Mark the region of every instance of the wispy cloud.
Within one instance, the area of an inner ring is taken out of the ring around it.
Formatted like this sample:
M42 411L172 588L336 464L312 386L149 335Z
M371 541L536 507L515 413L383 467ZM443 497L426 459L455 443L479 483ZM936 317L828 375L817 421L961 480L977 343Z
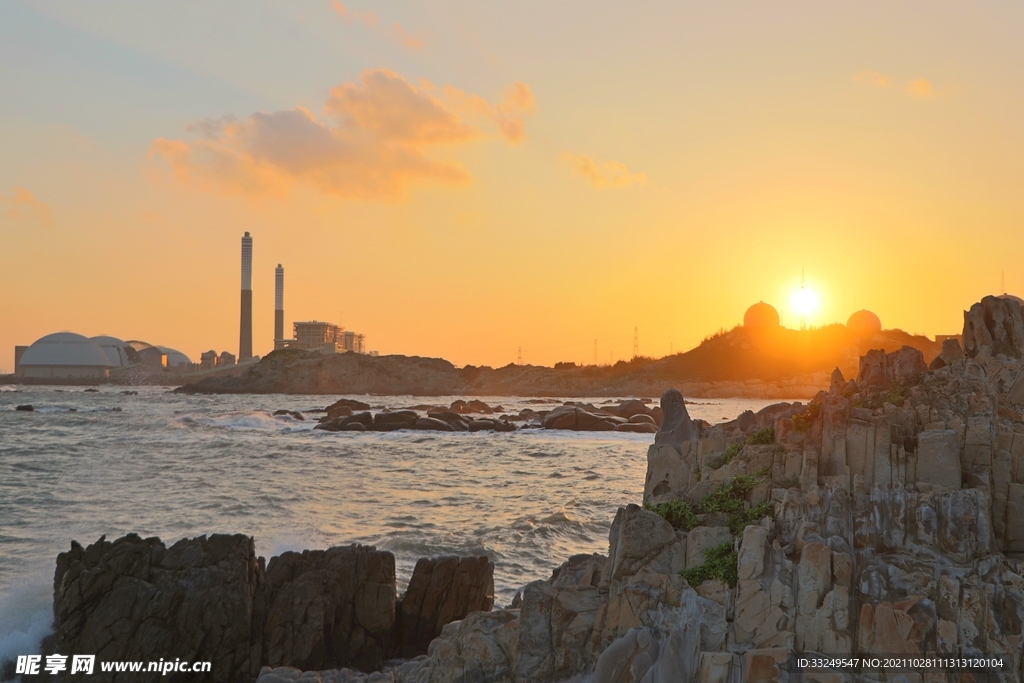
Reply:
M18 220L26 220L43 227L49 227L53 224L49 206L41 200L37 199L33 193L24 187L14 186L10 196L0 195L0 202L6 209L5 213L8 217Z
M615 187L622 187L635 184L645 184L647 180L646 175L642 173L631 173L624 164L614 161L597 161L586 155L572 153L567 151L562 154L562 161L570 166L572 172L588 181L591 185L598 188Z
M376 27L377 23L376 15L371 11L362 12L350 9L339 0L333 0L333 6L337 15L347 22L352 23L360 23L369 27Z
M396 36L401 44L410 49L417 51L422 50L424 46L424 39L407 31L397 22L393 24L393 29Z
M392 24L390 33L379 26L376 14L371 11L359 11L350 8L339 0L333 0L333 6L336 14L347 23L358 23L374 31L378 34L395 40L404 47L414 51L419 51L424 48L425 40L421 34L408 31L397 22Z
M418 88L396 73L383 69L367 69L356 82L344 83L330 90L321 120L305 108L255 113L243 119L207 119L188 126L198 136L190 141L159 138L150 144L149 158L167 165L179 181L230 193L283 195L295 183L310 185L325 193L353 199L400 199L409 187L419 184L459 185L470 181L470 174L457 162L431 158L430 151L459 145L488 136L485 123L495 127L501 136L512 142L522 138L520 113L530 88L517 83L500 103L492 105L483 98L448 86L439 90L427 82ZM509 122L518 122L517 133L509 135ZM466 102L476 103L476 108L466 108Z
M891 80L887 77L875 71L870 70L866 70L859 73L852 78L856 82L871 85L881 88L886 89L891 87Z
M937 89L929 79L921 77L913 80L900 88L902 92L916 99L930 99L954 93L954 88L950 87ZM853 80L858 83L883 89L890 89L893 85L893 79L876 71L866 70L854 75Z

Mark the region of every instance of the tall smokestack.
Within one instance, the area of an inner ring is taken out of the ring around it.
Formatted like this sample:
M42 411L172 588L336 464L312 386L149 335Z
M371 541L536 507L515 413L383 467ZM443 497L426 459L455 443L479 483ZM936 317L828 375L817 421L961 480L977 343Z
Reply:
M283 348L284 344L284 310L283 306L284 292L284 271L282 265L278 263L275 273L275 321L274 344L274 349Z
M252 348L252 239L249 232L245 232L242 241L241 288L240 339L239 352L239 362L253 357Z

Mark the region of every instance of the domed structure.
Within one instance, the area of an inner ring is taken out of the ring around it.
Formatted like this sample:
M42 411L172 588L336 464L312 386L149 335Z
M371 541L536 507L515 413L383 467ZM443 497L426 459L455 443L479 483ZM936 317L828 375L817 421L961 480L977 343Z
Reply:
M124 341L114 337L105 335L91 337L91 341L95 342L104 351L110 362L111 367L123 367L128 365L137 360L137 356L132 348ZM135 360L132 356L136 356Z
M44 336L28 347L21 356L18 362L18 372L22 377L69 378L103 378L109 376L110 359L100 346L85 336L69 332L61 332Z
M762 301L751 306L747 310L744 316L743 323L744 327L756 329L764 329L776 327L780 326L780 318L778 313L774 307Z
M180 365L190 365L192 362L186 354L171 348L163 346L159 346L158 349L166 355L166 359L167 367L173 368Z
M882 331L882 325L879 317L871 311L865 310L861 310L852 314L849 318L846 324L848 330L858 336L870 336L878 333Z

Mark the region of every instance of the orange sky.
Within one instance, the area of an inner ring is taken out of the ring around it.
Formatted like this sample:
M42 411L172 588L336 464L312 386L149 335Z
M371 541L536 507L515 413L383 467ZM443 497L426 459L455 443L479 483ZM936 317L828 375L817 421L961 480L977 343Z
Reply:
M378 352L441 356L460 364L507 365L521 348L525 362L585 361L617 359L630 357L635 326L643 355L691 348L706 335L739 323L746 306L761 299L778 307L789 327L800 320L788 304L803 269L822 302L810 325L841 321L859 307L876 311L886 326L930 335L960 331L963 308L1001 286L1024 293L1024 127L1024 7L1017 4L753 2L697 4L391 2L353 2L207 3L3 3L0 11L0 370L13 369L13 347L57 330L119 336L177 348L194 359L206 349L238 351L239 239L245 230L254 236L254 351L269 352L273 333L273 269L280 261L286 268L286 320L332 320L364 334Z

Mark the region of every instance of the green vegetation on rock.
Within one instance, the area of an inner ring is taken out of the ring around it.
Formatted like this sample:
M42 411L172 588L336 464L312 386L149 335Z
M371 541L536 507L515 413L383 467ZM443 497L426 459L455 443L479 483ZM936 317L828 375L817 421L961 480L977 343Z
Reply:
M810 429L814 421L821 413L821 401L811 401L803 413L791 417L793 429L798 432L805 432Z
M703 565L680 571L680 575L692 586L698 586L705 581L719 579L734 588L738 581L738 554L733 548L733 542L727 542L705 550L704 555L705 559Z
M775 435L774 427L766 427L755 431L748 439L747 443L754 445L769 445L774 443Z

